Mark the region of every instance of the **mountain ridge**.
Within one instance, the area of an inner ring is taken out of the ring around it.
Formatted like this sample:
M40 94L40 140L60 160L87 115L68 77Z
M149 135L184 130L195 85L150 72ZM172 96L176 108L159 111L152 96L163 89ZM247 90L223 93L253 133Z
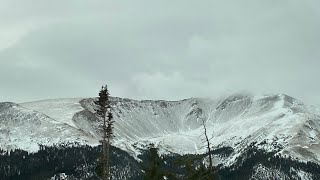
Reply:
M256 145L269 151L279 148L281 154L288 155L307 161L320 162L319 141L320 120L319 116L300 101L285 94L278 94L259 96L241 93L217 99L199 98L190 98L178 101L154 100L135 100L126 98L112 97L112 106L115 119L115 132L116 136L113 145L126 151L134 157L138 156L140 148L149 143L153 143L161 147L162 154L172 152L181 154L192 153L204 153L201 142L201 120L207 122L208 130L213 136L211 144L215 147L227 146L236 148L233 156L224 160L224 164L231 164L236 157L241 154L241 150L254 141L258 141ZM36 143L53 144L69 140L85 144L97 145L99 141L101 122L94 114L94 98L72 98L44 100L18 104L16 109L9 108L9 112L17 115L13 119L39 118L41 122L51 122L37 127L38 131L31 135L36 142L38 138L42 140ZM7 128L0 128L1 148L15 147L29 150L26 146L15 142L26 140L18 136L16 141L7 141L9 135L4 135ZM40 128L46 128L56 135L45 137L46 133ZM4 110L0 104L0 120L5 119ZM27 126L20 128L30 132L31 127ZM66 134L71 137L65 139ZM258 145L265 141L265 145ZM14 137L14 132L10 136ZM36 150L35 146L31 149ZM47 141L43 140L48 137Z

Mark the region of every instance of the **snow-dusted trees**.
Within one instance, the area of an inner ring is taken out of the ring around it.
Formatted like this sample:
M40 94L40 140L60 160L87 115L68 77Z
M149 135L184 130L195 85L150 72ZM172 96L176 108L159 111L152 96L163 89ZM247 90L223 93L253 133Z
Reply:
M108 90L106 84L106 86L102 86L102 89L100 90L98 99L95 101L96 107L96 113L103 121L103 131L102 148L103 146L102 153L102 159L100 160L102 168L102 179L105 180L110 179L110 141L113 136L113 116L111 112L111 107L110 98Z

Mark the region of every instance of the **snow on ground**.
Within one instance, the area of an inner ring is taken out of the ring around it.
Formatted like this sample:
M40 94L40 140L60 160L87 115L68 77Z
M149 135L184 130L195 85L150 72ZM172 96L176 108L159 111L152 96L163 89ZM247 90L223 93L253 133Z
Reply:
M145 148L146 144L152 143L160 147L161 153L175 152L180 154L193 153L202 153L206 150L203 145L203 131L201 123L203 119L207 125L209 137L213 136L211 142L215 147L230 146L236 148L235 157L242 152L236 151L243 148L252 142L261 142L266 140L267 144L260 147L270 151L277 145L285 148L284 153L288 152L300 158L306 156L306 152L314 154L307 158L318 162L320 152L319 143L319 129L311 129L315 126L320 127L319 117L299 101L282 94L259 96L254 96L246 94L236 94L226 98L214 100L199 98L194 98L178 101L140 101L118 98L112 98L115 124L115 138L113 144L118 147L125 150L135 157L140 153L138 148ZM20 127L27 128L34 126L43 130L34 132L27 136L16 136L14 128L0 127L0 138L13 138L27 142L33 141L45 142L42 137L53 137L47 134L53 134L57 137L46 140L55 143L66 141L83 141L89 144L98 144L99 139L97 122L85 116L89 113L93 114L92 99L86 99L80 103L81 99L66 99L46 100L20 104L28 109L20 108L21 113L29 115L19 115L15 118L34 118L38 123L32 121L30 126L26 123ZM27 144L16 144L14 139L7 145L15 145L25 149L34 149ZM83 106L89 112L76 116L74 115L84 110ZM10 130L9 136L4 132Z
M69 98L71 99L65 98L67 99L57 99L45 100L30 102L25 103L21 103L20 105L33 110L43 113L59 122L65 123L73 127L77 128L72 119L75 114L76 113L84 109L80 105L79 101L83 99L73 98L75 99Z
M0 103L0 147L7 150L16 149L18 148L32 152L40 150L38 144L47 145L59 144L67 142L77 142L81 144L89 144L96 145L98 141L93 137L74 127L66 123L58 121L40 112L30 109L24 107L17 104L11 103Z

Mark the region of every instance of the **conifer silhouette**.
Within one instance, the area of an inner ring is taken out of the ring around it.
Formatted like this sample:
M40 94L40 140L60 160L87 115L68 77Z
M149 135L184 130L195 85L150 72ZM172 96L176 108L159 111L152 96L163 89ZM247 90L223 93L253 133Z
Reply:
M97 116L101 118L103 121L103 138L101 142L102 142L102 160L100 160L100 161L102 168L102 179L105 180L110 179L110 146L111 140L113 136L113 123L114 123L112 114L111 109L110 95L107 88L107 84L106 86L102 86L101 90L100 90L98 99L95 101L96 107L95 111L96 111Z

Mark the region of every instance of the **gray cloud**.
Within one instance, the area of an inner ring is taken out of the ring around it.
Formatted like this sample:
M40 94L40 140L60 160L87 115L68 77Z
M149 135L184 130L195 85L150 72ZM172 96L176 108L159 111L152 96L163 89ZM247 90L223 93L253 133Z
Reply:
M316 79L320 75L319 66L320 28L319 15L320 3L314 0L298 1L266 1L254 0L240 1L161 1L157 2L145 1L103 1L99 2L85 1L49 1L45 0L9 1L0 0L0 29L0 63L1 101L7 100L20 102L46 98L96 96L100 86L105 83L109 83L111 95L141 99L177 99L201 96L213 96L245 90L260 93L282 92L291 95L312 104L320 104L320 86Z

